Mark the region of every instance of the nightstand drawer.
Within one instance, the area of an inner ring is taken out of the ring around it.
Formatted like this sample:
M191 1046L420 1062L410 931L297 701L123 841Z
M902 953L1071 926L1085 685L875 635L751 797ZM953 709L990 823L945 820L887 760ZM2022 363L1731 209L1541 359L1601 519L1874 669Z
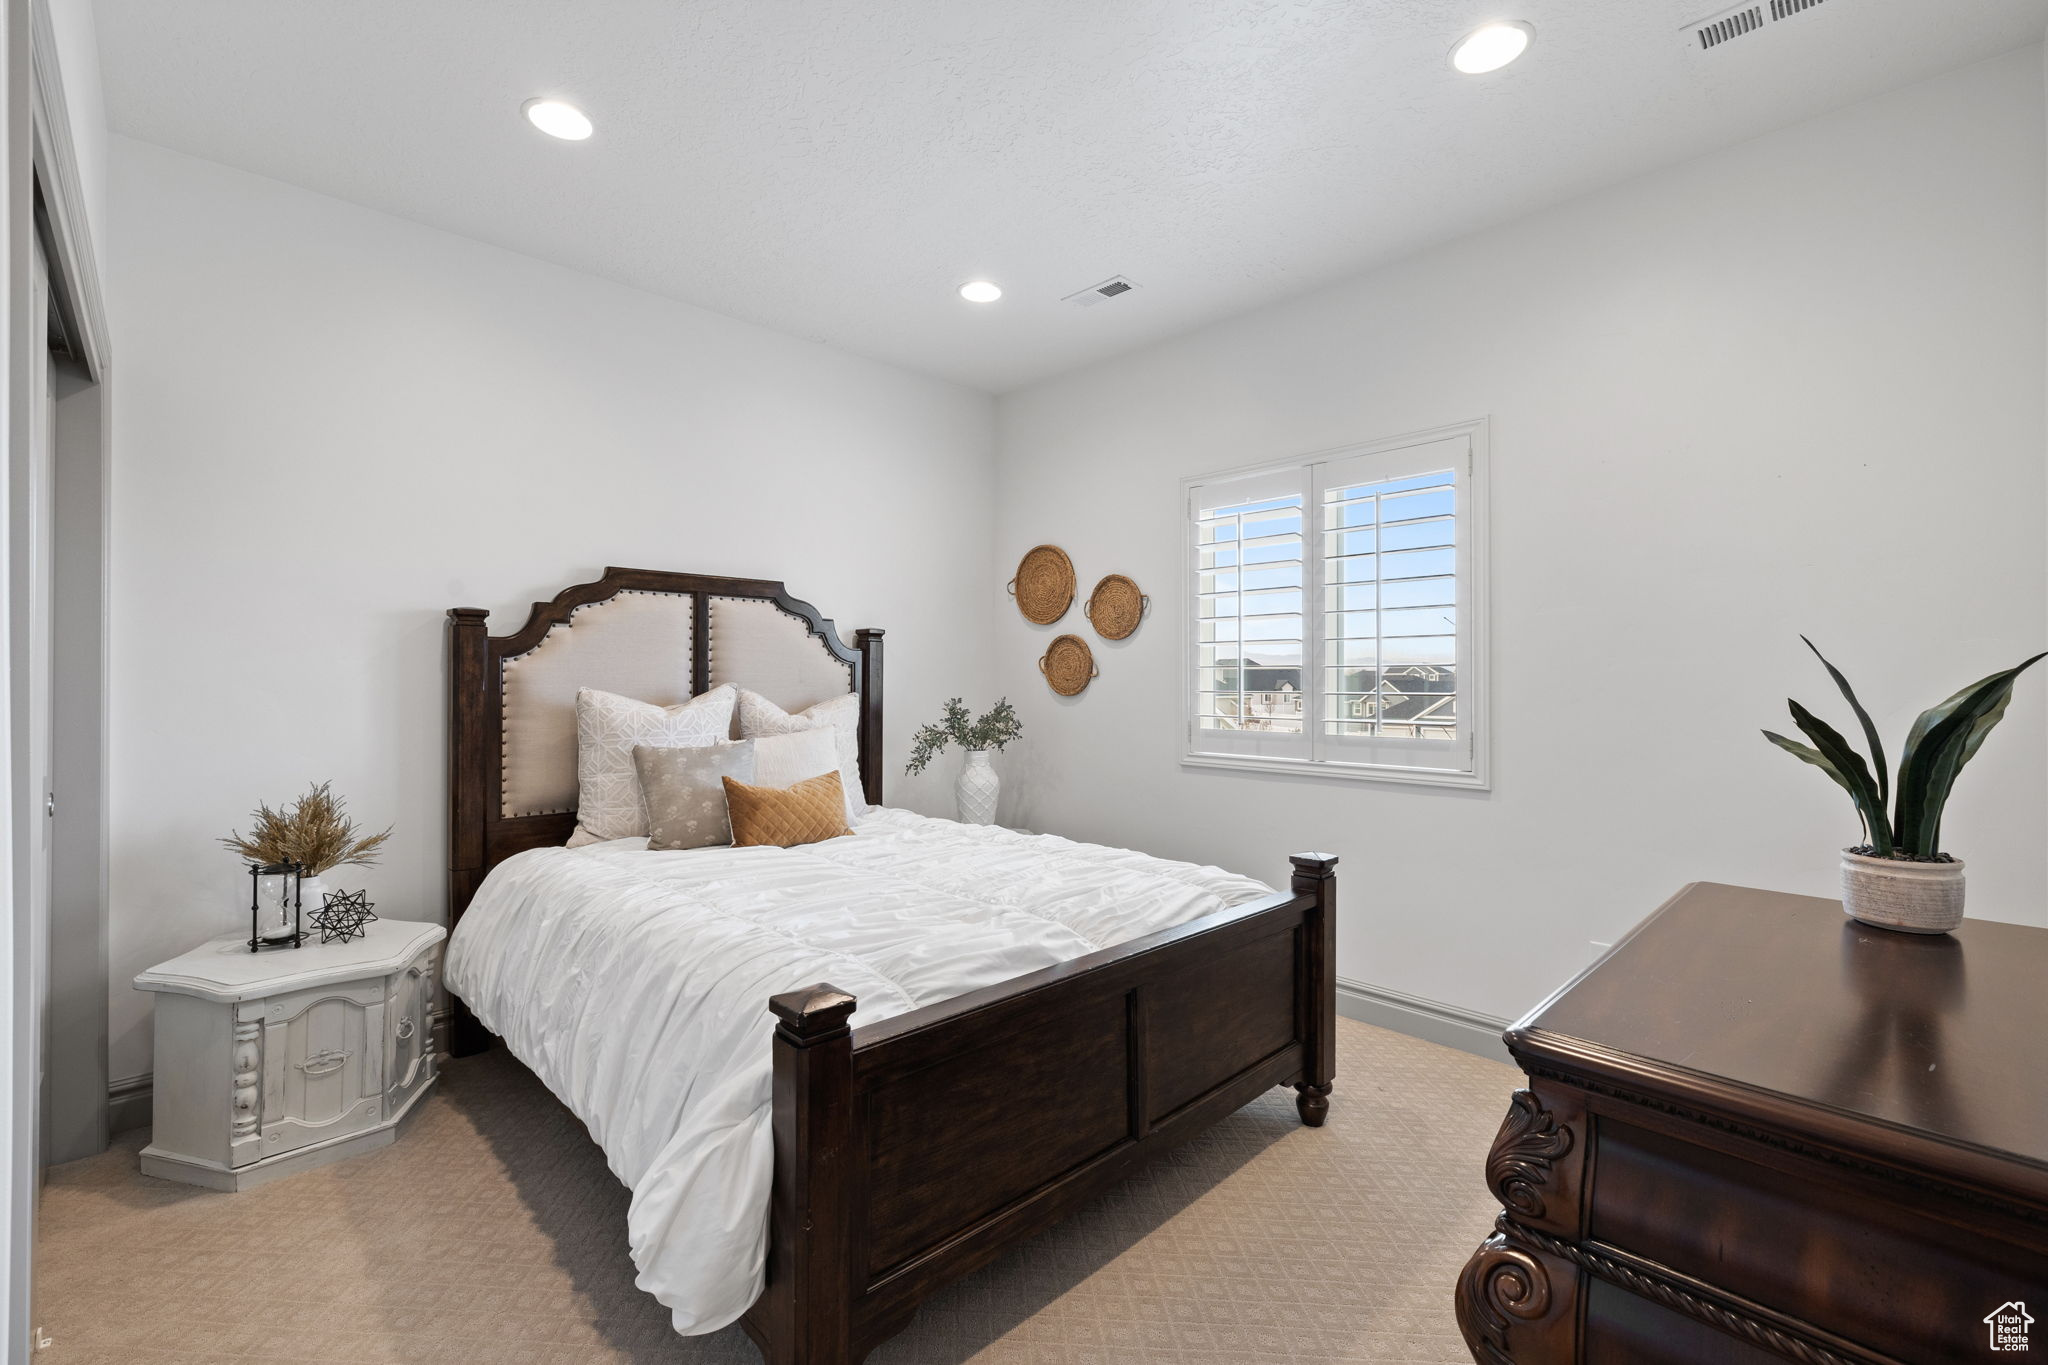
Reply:
M261 1119L262 1144L252 1155L266 1158L304 1146L346 1136L376 1125L383 1117L386 1086L386 1004L383 978L299 991L266 1001L264 1012L264 1080Z

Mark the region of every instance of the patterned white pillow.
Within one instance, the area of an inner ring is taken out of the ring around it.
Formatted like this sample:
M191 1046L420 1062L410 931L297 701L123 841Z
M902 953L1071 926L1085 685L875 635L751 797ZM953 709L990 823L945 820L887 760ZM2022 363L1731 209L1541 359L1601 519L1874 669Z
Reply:
M594 689L580 689L577 695L578 776L579 782L578 825L568 847L649 834L649 817L632 754L636 746L676 748L700 747L729 740L737 690L728 684L719 686L683 704L665 707Z
M836 697L793 715L760 694L741 688L738 701L739 734L742 739L762 738L814 729L828 729L832 732L838 757L842 789L846 797L849 825L866 808L859 776L859 744L860 698L855 692Z

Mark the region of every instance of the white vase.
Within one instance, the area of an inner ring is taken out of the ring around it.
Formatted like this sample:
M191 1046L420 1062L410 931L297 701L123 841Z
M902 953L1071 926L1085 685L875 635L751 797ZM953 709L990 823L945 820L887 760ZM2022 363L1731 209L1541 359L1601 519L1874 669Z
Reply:
M1866 856L1843 850L1841 878L1845 913L1862 923L1877 927L1926 934L1942 934L1957 928L1964 916L1965 877L1963 861L1927 862Z
M970 749L965 752L965 761L956 782L955 792L958 817L961 822L976 825L988 825L994 822L997 806L1000 784L987 751Z

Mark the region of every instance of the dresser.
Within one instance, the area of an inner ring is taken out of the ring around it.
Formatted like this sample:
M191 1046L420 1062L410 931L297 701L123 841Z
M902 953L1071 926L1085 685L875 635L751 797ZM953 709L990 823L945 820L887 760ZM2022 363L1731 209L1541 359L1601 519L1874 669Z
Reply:
M437 965L445 932L439 925L379 919L353 942L320 944L316 934L299 947L249 952L246 933L223 936L138 975L135 986L156 994L152 1141L140 1155L143 1173L223 1190L240 1190L269 1179L385 1145L437 1076L431 1029Z
M1969 919L1954 936L1923 937L1848 922L1835 901L1700 883L1675 896L1591 968L1511 1028L1505 1038L1528 1081L1513 1097L1484 1173L1502 1208L1494 1232L1470 1258L1455 1289L1458 1322L1481 1365L1733 1365L1788 1360L1813 1365L1923 1365L2008 1358L2033 1330L2032 1352L2048 1355L2048 930Z

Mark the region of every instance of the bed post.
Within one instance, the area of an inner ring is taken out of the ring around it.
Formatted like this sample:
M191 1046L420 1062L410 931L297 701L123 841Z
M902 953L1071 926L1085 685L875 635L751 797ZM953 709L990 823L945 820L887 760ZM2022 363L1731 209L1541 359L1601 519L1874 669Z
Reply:
M449 748L450 819L447 923L451 931L473 895L484 870L487 787L486 752L492 747L484 742L483 723L489 702L486 675L489 650L486 609L453 607L448 613L451 629ZM490 1036L460 999L450 995L448 1046L453 1056L471 1056L489 1048Z
M767 1282L758 1308L761 1347L768 1365L858 1365L853 1348L852 1167L856 1155L852 1035L848 1020L858 1004L854 996L823 983L770 998L769 1009L778 1020L773 1043L773 1123L774 1159Z
M1304 916L1303 933L1304 962L1301 977L1305 993L1305 1054L1302 1081L1296 1086L1298 1111L1305 1126L1322 1127L1327 1115L1334 1077L1335 1029L1335 869L1339 860L1334 854L1307 852L1291 856L1293 872L1291 888L1296 895L1311 897L1314 903Z
M866 801L874 806L883 804L883 628L861 628L856 631L856 645L862 660L860 687L861 707L859 726L859 775Z

